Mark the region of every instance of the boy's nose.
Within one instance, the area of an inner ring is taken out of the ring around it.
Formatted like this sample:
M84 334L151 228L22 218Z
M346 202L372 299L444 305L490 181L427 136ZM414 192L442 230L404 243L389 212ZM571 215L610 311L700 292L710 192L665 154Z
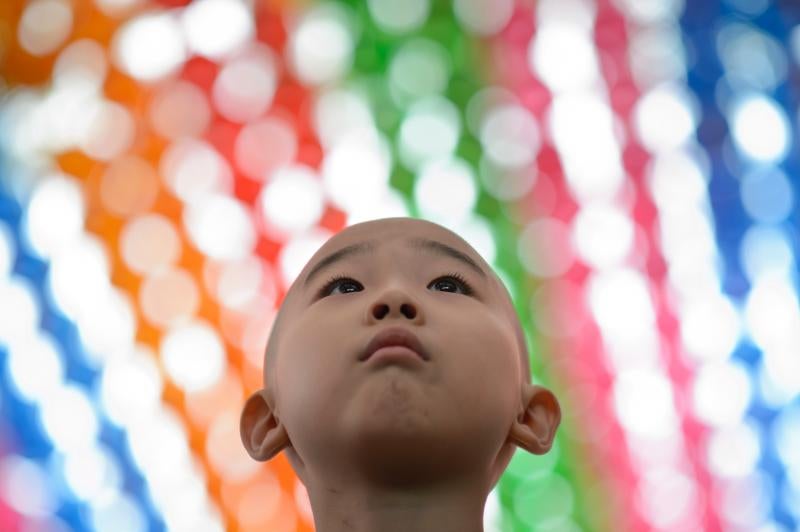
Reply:
M403 317L412 320L418 317L418 312L417 305L405 294L399 291L386 292L380 299L379 299L372 304L370 311L372 318L382 320L388 317Z

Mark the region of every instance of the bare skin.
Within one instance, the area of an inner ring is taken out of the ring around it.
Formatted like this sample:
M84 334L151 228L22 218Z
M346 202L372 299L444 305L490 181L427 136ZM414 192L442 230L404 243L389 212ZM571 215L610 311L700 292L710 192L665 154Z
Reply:
M249 397L241 416L241 436L248 453L256 460L267 461L283 450L308 491L317 532L481 532L485 500L518 447L539 455L549 451L561 416L557 400L547 389L531 384L526 359L519 346L519 323L504 286L477 252L456 234L434 223L408 218L389 218L352 225L327 241L312 257L289 290L270 338L265 364L264 388ZM401 327L416 336L430 359L407 358L402 360L359 359L372 337L388 327ZM318 269L324 258L350 245L371 242L368 252L352 253ZM461 253L468 261L453 257L440 246L412 245L422 239L437 242Z

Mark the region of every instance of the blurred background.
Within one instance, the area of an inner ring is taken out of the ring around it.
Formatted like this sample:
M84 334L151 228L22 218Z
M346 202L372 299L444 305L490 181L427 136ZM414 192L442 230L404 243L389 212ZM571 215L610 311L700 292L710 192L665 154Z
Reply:
M321 243L349 224L389 216L417 216L445 225L468 240L505 280L527 331L534 379L556 391L565 414L553 451L539 458L519 450L485 508L486 531L800 531L800 376L798 99L800 95L800 9L795 2L643 0L382 0L317 2L296 0L4 0L0 5L0 525L4 531L312 531L313 523L305 490L282 455L265 465L249 459L240 444L237 421L244 399L261 386L262 355L274 315L288 286Z

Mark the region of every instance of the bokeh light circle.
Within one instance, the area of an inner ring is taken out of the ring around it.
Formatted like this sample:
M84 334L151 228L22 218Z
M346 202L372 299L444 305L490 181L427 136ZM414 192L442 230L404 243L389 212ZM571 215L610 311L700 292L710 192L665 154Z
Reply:
M269 231L281 235L293 234L307 230L317 223L324 209L324 198L322 184L320 179L313 170L308 167L297 165L282 168L275 172L272 178L264 187L259 199L261 213Z
M210 194L190 204L184 214L184 224L194 244L204 253L210 257L218 259L236 259L246 256L253 249L256 239L255 229L248 209L240 202L230 197L219 194Z
M289 46L289 55L290 63L299 79L308 85L322 85L339 79L348 71L351 65L355 39L348 13L339 5L330 3L316 6L303 15L291 35Z
M170 12L145 12L125 22L115 33L113 45L113 53L119 68L137 80L151 82L162 78L176 71L186 58L186 50L177 18Z
M17 26L18 39L23 49L34 56L43 56L55 51L69 36L72 30L73 22L73 14L70 2L63 0L35 0L27 3Z
M234 157L237 165L245 175L256 181L267 181L275 170L292 162L296 155L298 147L297 135L291 125L282 119L269 117L262 120L249 123L242 128L236 138L234 149Z
M430 0L409 0L402 2L396 2L392 0L368 0L367 5L371 16L377 25L388 33L399 34L410 32L420 27L427 19L430 9Z
M269 107L277 86L277 75L275 71L275 62L269 49L260 45L236 56L226 63L215 80L212 90L212 96L216 108L223 117L235 122L246 122L254 119L263 114Z
M123 259L128 267L135 272L144 275L157 272L176 262L181 252L181 242L173 223L167 218L159 214L146 214L130 219L124 226L120 235L120 251Z
M177 384L183 390L188 392L204 390L214 385L222 376L226 365L226 358L225 349L216 331L207 323L196 321L181 325L167 332L162 341L160 350L165 369L171 380Z

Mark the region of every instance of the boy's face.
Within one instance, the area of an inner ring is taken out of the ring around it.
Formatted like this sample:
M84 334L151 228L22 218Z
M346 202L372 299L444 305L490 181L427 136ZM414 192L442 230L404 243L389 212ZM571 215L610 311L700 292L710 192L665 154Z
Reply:
M286 299L266 391L273 410L290 438L290 458L301 477L345 478L355 474L402 483L404 478L446 478L449 473L474 470L477 464L494 477L500 451L511 446L507 440L510 425L521 412L521 386L528 380L523 371L512 321L499 280L481 257L459 237L438 225L414 219L385 219L354 225L332 238L315 254L298 277ZM360 360L369 341L388 327L401 327L417 337L429 360L383 363L375 359ZM355 245L361 249L329 262L324 258ZM345 277L331 285L327 282L334 276ZM456 278L461 276L471 288L471 292ZM501 462L511 458L505 449Z

